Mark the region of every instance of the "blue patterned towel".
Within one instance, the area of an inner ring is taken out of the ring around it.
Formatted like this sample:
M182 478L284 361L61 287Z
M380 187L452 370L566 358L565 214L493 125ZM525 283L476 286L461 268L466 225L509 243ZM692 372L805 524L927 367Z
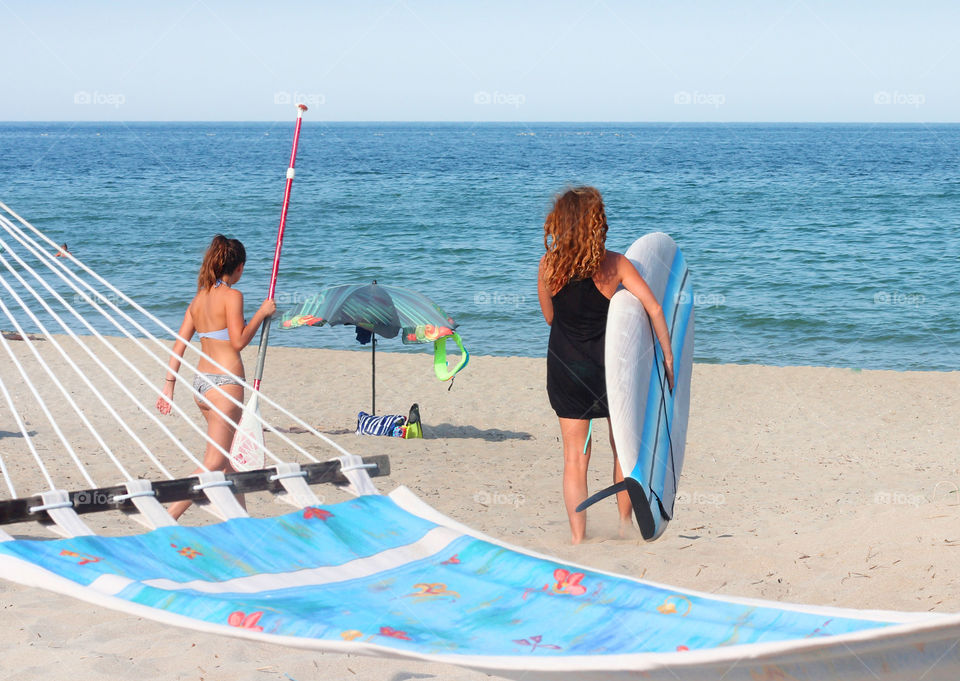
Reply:
M401 415L384 415L378 416L359 411L356 434L361 435L392 436L395 430L403 426L406 421L405 417Z

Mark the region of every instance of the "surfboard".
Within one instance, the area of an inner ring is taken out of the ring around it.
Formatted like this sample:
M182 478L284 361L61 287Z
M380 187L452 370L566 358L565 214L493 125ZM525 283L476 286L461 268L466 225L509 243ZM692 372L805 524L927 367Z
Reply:
M660 537L673 516L678 482L683 463L688 419L694 340L693 291L690 274L682 253L670 236L659 232L646 235L635 241L625 254L637 269L661 304L669 331L674 359L675 388L670 392L664 371L663 354L653 332L652 324L639 300L625 289L618 290L611 299L608 314L605 343L605 368L611 427L625 483L642 536L648 541Z

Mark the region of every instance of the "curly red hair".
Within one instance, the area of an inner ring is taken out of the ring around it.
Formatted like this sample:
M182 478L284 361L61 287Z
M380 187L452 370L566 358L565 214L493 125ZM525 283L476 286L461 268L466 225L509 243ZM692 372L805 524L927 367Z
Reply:
M575 187L556 197L554 204L544 223L544 242L546 253L544 260L544 274L545 282L552 293L556 293L571 280L592 277L598 270L606 253L605 240L608 228L601 192L592 187Z

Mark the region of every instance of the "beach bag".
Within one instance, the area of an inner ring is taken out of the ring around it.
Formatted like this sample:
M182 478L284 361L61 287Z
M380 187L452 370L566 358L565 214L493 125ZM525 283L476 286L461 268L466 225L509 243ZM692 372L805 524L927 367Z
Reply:
M373 415L360 411L358 414L358 419L356 431L356 435L390 436L394 435L394 430L401 428L405 425L406 420L404 416L400 415L383 415L379 416Z
M359 411L356 434L361 435L389 436L407 439L419 439L423 437L418 404L414 403L411 408L407 418L400 415L388 415L376 416Z

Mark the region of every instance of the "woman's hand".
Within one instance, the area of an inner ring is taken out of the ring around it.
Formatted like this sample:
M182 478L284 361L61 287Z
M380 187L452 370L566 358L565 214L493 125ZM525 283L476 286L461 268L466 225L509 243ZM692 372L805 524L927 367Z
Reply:
M671 393L673 392L674 386L674 376L673 361L673 357L665 358L664 362L665 372Z
M264 300L259 309L258 312L264 320L265 319L271 317L276 311L276 304L274 300L269 298Z
M158 397L156 404L156 407L162 415L169 415L171 411L172 407L173 396L175 381L166 380L162 396Z

